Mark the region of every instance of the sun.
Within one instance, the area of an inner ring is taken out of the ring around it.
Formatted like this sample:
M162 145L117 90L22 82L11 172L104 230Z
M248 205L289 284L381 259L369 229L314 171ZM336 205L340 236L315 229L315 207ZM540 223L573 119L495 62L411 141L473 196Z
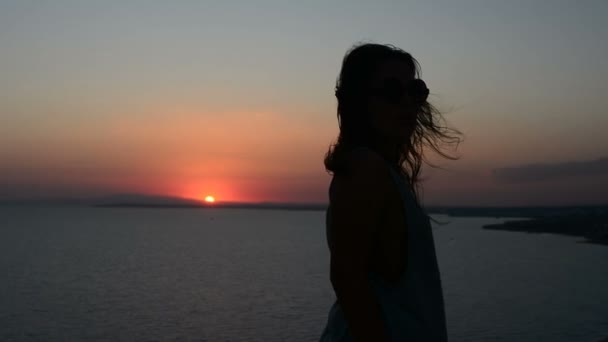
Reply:
M213 196L209 195L205 197L204 201L208 203L212 203L215 202L215 198Z

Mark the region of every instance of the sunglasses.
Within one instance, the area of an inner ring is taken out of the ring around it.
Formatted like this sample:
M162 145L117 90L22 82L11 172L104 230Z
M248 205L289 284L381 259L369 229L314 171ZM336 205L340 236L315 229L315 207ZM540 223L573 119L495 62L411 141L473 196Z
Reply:
M419 79L414 79L407 82L405 84L396 78L388 78L383 82L381 87L372 88L370 94L373 95L378 96L393 104L401 104L404 97L407 96L417 105L422 105L427 99L429 94L429 90L423 80Z

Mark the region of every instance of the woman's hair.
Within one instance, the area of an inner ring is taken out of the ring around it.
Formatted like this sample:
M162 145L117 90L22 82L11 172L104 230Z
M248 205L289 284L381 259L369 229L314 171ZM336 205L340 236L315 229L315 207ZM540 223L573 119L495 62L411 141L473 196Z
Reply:
M345 55L335 89L335 95L337 99L337 115L340 131L337 141L330 145L324 159L325 168L331 174L340 174L343 170L342 158L356 146L365 145L371 146L375 138L370 126L369 117L372 113L367 113L368 90L374 73L381 64L389 60L395 60L402 61L410 67L415 78L419 78L420 70L419 63L408 53L392 45L366 43L353 46ZM415 127L409 140L398 146L393 160L398 171L409 178L418 205L420 206L420 182L419 175L423 159L435 168L423 155L423 147L428 146L442 156L452 160L458 159L442 152L439 145L443 143L458 144L463 140L457 136L463 134L457 130L441 125L445 120L437 109L426 100L420 108L416 121Z

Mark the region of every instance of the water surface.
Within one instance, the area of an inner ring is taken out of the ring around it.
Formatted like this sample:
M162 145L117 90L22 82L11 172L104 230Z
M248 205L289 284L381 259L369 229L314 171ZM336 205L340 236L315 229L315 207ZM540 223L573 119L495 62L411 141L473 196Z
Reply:
M0 341L80 340L145 341L191 340L196 341L316 341L324 327L334 296L328 278L328 257L324 229L324 212L233 209L55 208L1 207L0 235ZM578 238L544 234L530 234L480 229L483 224L502 222L502 219L434 216L451 222L434 230L445 295L450 341L596 341L608 333L608 247L577 242Z

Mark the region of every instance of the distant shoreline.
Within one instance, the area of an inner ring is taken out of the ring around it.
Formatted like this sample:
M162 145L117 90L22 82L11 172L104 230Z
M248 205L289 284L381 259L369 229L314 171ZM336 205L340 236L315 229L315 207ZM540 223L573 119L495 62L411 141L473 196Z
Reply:
M524 220L513 220L498 224L488 224L481 227L484 229L503 230L508 231L534 233L550 233L562 235L581 237L585 239L584 242L604 245L608 245L608 210L586 210L580 209L575 212L555 212L544 216L536 217Z

